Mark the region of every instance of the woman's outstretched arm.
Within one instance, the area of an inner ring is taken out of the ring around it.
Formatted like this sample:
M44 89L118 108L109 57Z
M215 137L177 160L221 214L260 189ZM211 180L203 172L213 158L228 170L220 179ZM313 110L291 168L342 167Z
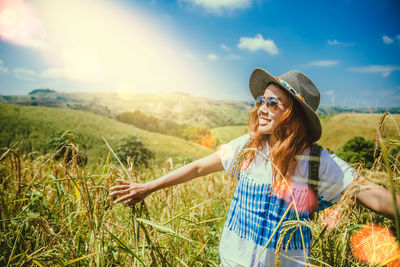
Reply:
M395 213L393 200L391 192L387 189L372 182L368 181L364 181L360 186L360 190L356 197L358 202L363 205L372 210L385 216L393 219L395 215L393 214ZM397 206L400 207L400 196L396 193L396 198Z
M121 185L114 186L110 188L110 196L121 196L113 203L119 203L125 201L127 206L141 201L148 195L153 192L163 188L168 187L189 181L195 178L219 171L224 170L224 169L217 152L212 154L197 160L179 168L155 180L144 183L137 183L118 180L116 181Z

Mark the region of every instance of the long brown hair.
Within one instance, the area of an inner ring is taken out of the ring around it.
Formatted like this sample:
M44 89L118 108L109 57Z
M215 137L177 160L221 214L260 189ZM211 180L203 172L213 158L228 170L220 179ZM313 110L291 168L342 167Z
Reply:
M288 180L294 173L297 163L296 156L302 153L306 148L311 147L312 143L306 124L307 123L304 112L300 105L288 93L288 107L279 120L274 132L274 134L277 140L269 152L269 159L271 160L272 164L273 175L275 179L275 184L279 182L282 178L281 174ZM255 105L249 115L249 122L248 127L250 135L250 140L247 147L252 148L260 149L267 143L265 142L268 138L268 135L258 133L258 109ZM255 157L255 151L248 151L245 156L250 163Z

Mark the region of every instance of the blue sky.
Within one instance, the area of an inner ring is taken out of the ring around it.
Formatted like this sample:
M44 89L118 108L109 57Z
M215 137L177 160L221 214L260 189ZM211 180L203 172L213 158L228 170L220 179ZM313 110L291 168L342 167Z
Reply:
M356 0L338 1L214 0L138 1L129 0L46 1L1 0L0 8L0 94L25 94L36 88L49 88L63 92L100 91L119 91L138 93L167 93L176 91L215 98L249 100L248 78L254 68L261 67L277 76L293 69L300 70L312 79L321 91L321 104L356 107L400 107L400 5L398 1Z

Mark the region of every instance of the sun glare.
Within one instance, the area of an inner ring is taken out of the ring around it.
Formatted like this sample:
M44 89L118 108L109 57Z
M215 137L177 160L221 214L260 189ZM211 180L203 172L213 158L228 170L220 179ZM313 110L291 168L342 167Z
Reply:
M120 3L99 0L75 1L50 1L38 0L34 2L48 33L48 47L42 51L49 66L56 69L58 74L62 73L64 79L70 79L89 86L85 90L121 90L133 92L155 92L176 91L203 90L207 87L202 80L202 71L195 67L186 56L185 47L162 25L153 21L149 15L134 9L132 6L124 6ZM13 20L9 14L7 20Z

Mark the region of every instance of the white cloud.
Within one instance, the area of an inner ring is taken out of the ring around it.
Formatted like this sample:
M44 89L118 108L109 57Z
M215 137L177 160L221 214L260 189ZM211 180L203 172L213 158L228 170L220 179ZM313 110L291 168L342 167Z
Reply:
M338 65L340 62L337 60L321 60L319 61L313 61L307 64L307 66L324 67L330 67Z
M262 35L261 34L257 34L254 38L248 37L241 37L239 41L239 44L237 45L239 49L246 49L250 51L251 52L255 52L259 50L263 50L272 55L277 55L278 53L278 49L276 45L273 40L270 39L264 40Z
M393 39L385 35L383 35L382 38L383 42L387 45L387 44L391 44L395 41Z
M208 55L207 54L207 58L211 60L215 61L219 59L217 55L213 53L212 53Z
M22 68L15 68L14 67L13 72L15 78L28 81L32 81L36 80L36 72L30 69Z
M355 44L353 43L351 43L341 42L335 39L333 40L329 40L326 42L330 45L334 45L347 46L351 46Z
M4 63L0 58L0 74L4 74L8 73L8 67L7 69L4 65Z
M200 6L210 13L218 14L219 15L223 13L223 11L233 11L238 9L242 9L249 8L251 5L251 0L179 0L180 2L184 2L192 5L199 6Z
M229 51L231 50L229 47L224 44L221 44L220 47L222 50Z
M395 37L400 40L400 34Z
M372 66L355 67L349 68L349 70L354 72L369 73L381 73L383 77L388 77L392 72L400 70L400 66L398 65L370 65Z

